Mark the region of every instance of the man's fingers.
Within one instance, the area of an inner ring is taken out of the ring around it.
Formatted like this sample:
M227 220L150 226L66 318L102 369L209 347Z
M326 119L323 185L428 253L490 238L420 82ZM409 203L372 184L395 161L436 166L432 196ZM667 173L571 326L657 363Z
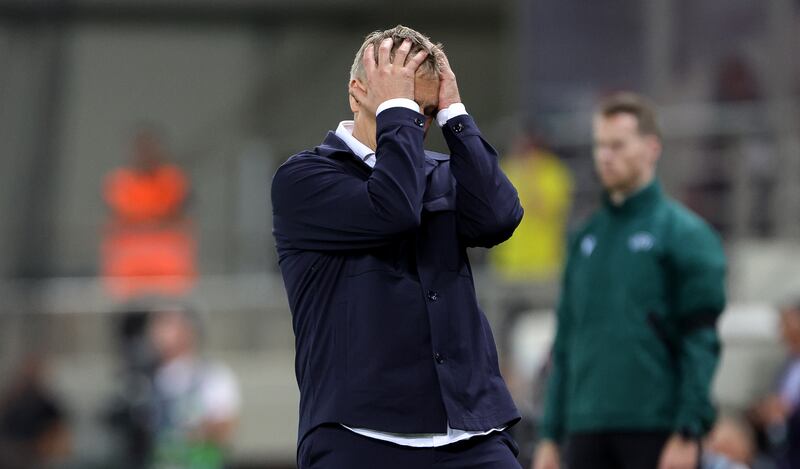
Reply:
M407 62L406 66L410 71L415 72L419 66L423 63L428 54L428 52L424 50L420 50Z
M444 76L453 75L453 73L447 57L444 52L440 52L437 57L437 59L441 73Z
M373 71L376 67L374 44L369 44L365 49L363 57L363 64L366 71Z
M390 56L391 50L393 46L393 40L390 38L385 38L380 44L378 55L378 66L381 67L391 64L390 60Z
M411 42L409 39L405 39L396 51L393 62L394 65L404 66L406 62L406 59L411 48Z
M436 55L436 59L441 69L449 69L449 63L445 54L441 51L438 51L440 52Z
M351 86L350 89L350 93L356 101L360 104L364 104L368 98L367 93L362 89L358 86Z

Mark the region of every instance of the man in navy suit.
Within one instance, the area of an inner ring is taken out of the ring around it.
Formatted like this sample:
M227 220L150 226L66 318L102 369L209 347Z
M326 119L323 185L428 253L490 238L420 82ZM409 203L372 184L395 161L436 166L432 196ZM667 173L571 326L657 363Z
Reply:
M487 321L477 303L467 247L490 247L509 238L523 216L517 192L499 168L496 152L483 138L461 101L456 80L442 48L411 28L400 26L368 35L355 57L348 88L354 121L344 121L316 147L292 156L276 172L272 187L274 230L280 265L291 308L296 339L296 374L301 393L298 444L299 468L394 469L518 468L516 444L505 431L520 418L498 369L496 347ZM451 155L424 151L423 139L434 118L441 127Z

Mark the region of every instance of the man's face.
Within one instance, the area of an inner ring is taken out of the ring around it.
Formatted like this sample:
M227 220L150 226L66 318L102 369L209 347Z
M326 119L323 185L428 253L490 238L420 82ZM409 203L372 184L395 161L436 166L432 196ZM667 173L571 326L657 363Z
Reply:
M594 147L594 156L595 168L603 186L609 191L619 191L628 193L636 189L643 183L645 178L654 167L660 151L660 145L656 136L648 135L642 135L639 131L637 118L631 114L622 113L609 116L597 115L593 121Z
M150 338L153 345L161 358L166 361L183 355L191 351L194 341L194 334L193 327L189 320L181 312L171 311L159 312L152 320L150 328Z

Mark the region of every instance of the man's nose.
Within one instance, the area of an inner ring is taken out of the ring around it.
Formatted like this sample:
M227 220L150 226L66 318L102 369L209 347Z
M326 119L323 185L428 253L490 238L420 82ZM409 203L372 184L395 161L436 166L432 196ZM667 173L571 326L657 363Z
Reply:
M604 148L601 147L596 150L597 159L599 162L606 163L610 162L613 157L613 153L611 150Z

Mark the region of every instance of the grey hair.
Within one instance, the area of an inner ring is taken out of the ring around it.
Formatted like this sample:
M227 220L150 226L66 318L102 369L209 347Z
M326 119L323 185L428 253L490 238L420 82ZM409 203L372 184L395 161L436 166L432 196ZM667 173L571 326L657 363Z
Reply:
M428 37L413 29L402 25L398 25L394 28L382 31L375 31L367 35L356 55L350 71L350 79L366 80L363 64L363 58L366 47L370 44L375 45L374 50L376 61L380 42L387 38L392 38L394 43L391 52L392 59L396 50L402 43L404 39L410 39L412 43L409 58L421 50L427 51L428 55L420 66L422 71L438 76L440 72L439 58L444 47L439 43L434 44Z

